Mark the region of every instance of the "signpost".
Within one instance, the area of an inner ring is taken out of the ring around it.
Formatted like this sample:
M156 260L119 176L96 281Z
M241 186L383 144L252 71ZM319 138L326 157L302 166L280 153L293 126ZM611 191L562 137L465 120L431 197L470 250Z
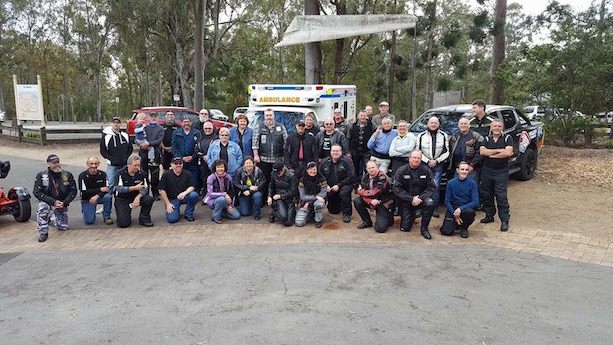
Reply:
M43 102L41 80L40 76L37 76L37 85L17 84L17 76L13 74L14 89L16 109L17 121L18 125L21 125L21 121L24 120L40 121L43 128L45 125L45 120Z

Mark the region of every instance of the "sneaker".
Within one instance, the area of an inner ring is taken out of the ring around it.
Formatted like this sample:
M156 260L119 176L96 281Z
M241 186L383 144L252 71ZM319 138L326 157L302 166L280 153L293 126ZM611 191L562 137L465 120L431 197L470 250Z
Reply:
M400 231L403 232L410 232L411 230L411 228L406 229L402 227L400 227Z
M106 225L110 225L114 224L114 222L111 218L106 218L105 220L104 218L104 222Z
M461 228L460 230L460 234L462 238L467 238L469 237L468 232L468 230L464 228Z
M212 218L212 221L216 223L216 224L220 224L223 222L219 219Z
M103 207L99 207L96 211L95 213L98 214L102 214L103 210Z

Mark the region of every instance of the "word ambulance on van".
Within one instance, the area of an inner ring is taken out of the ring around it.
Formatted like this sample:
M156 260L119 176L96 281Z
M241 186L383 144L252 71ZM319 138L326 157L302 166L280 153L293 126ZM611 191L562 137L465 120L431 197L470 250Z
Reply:
M294 124L297 120L304 119L305 115L311 112L315 115L316 122L321 123L328 118L332 118L336 108L340 109L345 118L356 118L356 85L281 85L251 84L248 90L249 108L246 114L249 119L250 126L255 128L264 118L264 110L273 109L276 121L283 124L289 133L295 132Z

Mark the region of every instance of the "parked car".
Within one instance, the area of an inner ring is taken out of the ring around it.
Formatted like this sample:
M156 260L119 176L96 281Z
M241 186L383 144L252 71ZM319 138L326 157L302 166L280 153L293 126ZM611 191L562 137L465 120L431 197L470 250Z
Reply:
M527 118L531 120L538 120L542 119L545 115L545 109L544 107L536 106L528 106L523 108L524 112L524 113Z
M127 123L127 132L130 136L134 136L134 130L136 123L136 116L141 113L147 114L152 113L157 113L159 123L163 124L165 120L165 115L168 111L172 111L175 116L175 120L178 125L181 125L183 116L189 116L193 125L199 118L199 113L194 110L182 107L162 106L160 107L146 107L139 109L133 110L133 113ZM222 121L212 118L211 117L211 122L215 125L218 131L222 127L226 127L230 128L234 126L233 124L226 121Z
M0 122L4 122L5 120L5 111L1 110L0 111Z
M612 124L613 122L613 111L607 113L603 112L596 114L595 117L600 124Z
M216 120L223 121L227 122L229 119L230 118L221 111L222 110L216 109L210 109L210 116L211 118Z
M248 108L249 107L238 107L234 110L233 115L233 119L236 119L237 116L241 114L245 114L247 112Z
M487 115L496 118L502 119L504 124L504 134L508 134L512 136L514 143L514 154L509 160L509 174L513 174L519 180L528 180L532 178L533 174L537 167L537 163L538 155L542 149L543 145L543 124L529 119L516 108L511 106L497 105L486 105L486 111ZM463 117L472 118L472 105L468 104L462 105L454 105L431 109L422 114L410 127L410 131L416 135L421 132L427 130L427 122L430 117L434 116L438 117L441 124L440 128L450 135L458 130L458 120Z

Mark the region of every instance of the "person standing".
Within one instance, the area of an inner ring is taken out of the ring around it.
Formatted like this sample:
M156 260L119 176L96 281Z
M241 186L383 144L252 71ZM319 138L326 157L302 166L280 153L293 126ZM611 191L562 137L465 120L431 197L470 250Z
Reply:
M211 143L218 139L218 135L214 133L214 126L211 121L203 123L203 131L201 139L197 145L196 150L196 154L198 158L199 177L200 185L202 185L201 189L197 191L202 196L206 195L206 182L208 177L211 173L208 163L207 156L208 150Z
M65 231L68 227L68 206L74 199L77 193L77 189L73 175L69 172L62 169L59 157L54 154L47 156L47 168L36 175L33 191L34 196L39 200L37 211L37 224L39 235L38 242L43 242L47 240L49 224L52 213L55 217L55 225L59 231Z
M184 164L183 169L188 171L191 173L193 180L193 185L198 191L200 188L200 182L198 176L199 171L198 166L198 157L196 148L202 137L201 132L191 127L191 120L187 115L182 118L182 128L175 131L172 137L172 153L174 157L182 157Z
M496 209L494 202L495 197L498 210L498 214L501 221L501 231L508 231L510 214L507 193L509 169L508 166L509 159L513 154L513 140L511 136L503 134L503 122L499 119L494 119L491 124L491 135L485 138L483 143L480 148L480 154L482 158L481 183L482 187L483 202L486 215L480 222L485 223L493 222Z
M446 188L445 200L446 212L444 222L440 229L441 234L448 236L452 235L458 227L460 230L460 234L462 238L468 238L468 227L474 222L476 209L479 205L479 197L477 183L468 177L470 172L468 163L463 161L458 164L457 171L457 176L448 182Z
M193 179L190 172L182 169L184 164L182 157L175 157L171 163L171 170L164 172L159 184L159 193L165 205L165 213L168 223L175 223L179 221L180 217L180 204L186 204L184 218L189 221L194 221L194 210L199 198L199 196L193 185Z
M253 210L255 220L261 220L261 208L263 204L263 195L262 190L266 183L266 178L260 168L256 167L252 157L247 156L244 161L243 166L238 170L234 176L233 181L236 190L238 194L239 206L239 211L241 216L249 216Z
M316 223L316 228L321 228L323 217L323 209L325 206L325 201L327 184L325 179L322 175L318 173L317 164L314 162L309 162L306 166L306 172L299 182L298 186L299 194L299 206L296 214L295 223L296 226L301 227L305 226L309 219L309 218L313 217Z
M104 128L102 138L100 144L100 154L106 159L107 167L106 173L109 180L109 186L112 191L117 171L125 167L127 163L127 158L133 153L133 147L130 142L128 134L120 130L121 120L119 117L113 117L110 126Z
M372 121L377 127L382 126L382 123L383 119L390 119L392 122L392 127L395 122L395 117L393 114L389 113L389 103L385 101L384 101L379 104L379 114L373 116Z
M391 169L394 173L399 168L407 164L411 152L415 148L416 140L415 136L408 131L408 123L403 120L398 122L397 129L398 135L393 139L390 145L389 154L391 161Z
M148 194L149 185L144 174L141 169L141 160L139 155L133 154L127 158L127 166L118 171L115 177L114 191L115 197L116 224L120 228L128 228L131 224L131 215L132 209L140 207L139 224L146 227L152 227L153 223L151 222L150 213L154 200Z
M349 129L350 126L345 119L340 108L335 108L334 111L333 118L334 122L334 126L336 130L342 132L347 138Z
M253 142L253 129L248 127L249 121L245 114L238 115L236 121L238 125L230 129L230 133L229 140L236 143L240 147L243 157L249 156L253 157L252 140Z
M274 223L277 218L281 219L281 220L285 226L291 226L294 222L296 211L296 199L298 195L298 182L295 174L289 172L282 162L275 162L272 168L271 180L268 189L267 205L272 206L272 211L269 217L270 223Z
M110 225L114 223L111 218L112 200L112 194L110 193L109 182L106 173L98 169L100 163L97 157L93 156L87 159L87 165L88 169L79 174L78 181L78 187L81 193L81 198L82 214L85 224L90 225L94 223L96 218L96 204L103 204L102 216L105 224Z
M172 136L175 130L179 128L175 121L175 117L173 112L169 111L165 114L165 121L163 125L164 132L164 136L161 144L160 145L162 157L161 158L163 170L169 170L172 158Z
M367 146L371 151L371 160L375 161L383 173L387 174L391 161L389 154L389 151L392 140L399 134L396 130L392 128L393 123L391 119L386 118L382 120L382 126L377 128L368 141Z
M360 180L365 172L365 168L366 162L371 158L370 150L367 145L370 138L377 128L368 117L365 109L358 112L358 121L350 127L348 138L351 156L358 180L359 178Z
M449 157L449 138L447 134L440 129L440 124L439 120L436 116L432 116L428 121L428 130L425 131L419 134L417 138L417 148L422 152L422 161L431 169L434 176L434 181L437 189L432 197L435 207L432 216L437 218L439 217L438 206L440 199L440 195L439 190L444 170L444 163Z
M484 138L490 135L490 127L492 122L495 118L486 114L486 105L485 101L481 100L476 100L472 105L472 109L473 117L470 118L470 128L481 135Z
M320 129L316 122L315 115L313 112L310 112L306 114L304 119L305 123L305 132L308 133L312 134L314 138L320 131Z
M318 133L316 137L317 152L317 156L320 160L330 156L330 152L332 145L337 144L341 145L344 154L349 153L348 146L345 135L342 132L335 129L333 119L329 118L324 121L324 130Z
M264 122L259 125L254 131L253 138L252 147L254 155L254 161L261 169L267 179L267 184L271 175L273 164L277 162L283 162L284 158L284 148L288 136L285 127L280 123L274 121L274 111L269 108L264 111ZM268 184L263 191L265 199L268 194Z
M157 113L153 112L149 114L149 120L148 124L144 129L147 139L144 143L139 144L139 155L141 158L141 168L150 182L152 188L151 192L154 200L159 200L160 198L158 190L158 184L160 175L159 168L161 159L160 146L164 138L164 128L158 124ZM149 159L148 150L152 147L154 154L154 159Z
M218 134L218 130L217 129L214 125L210 118L210 111L207 109L202 108L199 112L198 120L194 123L192 127L203 133L203 127L205 123L209 123L213 124L213 130L214 134Z
M327 182L327 187L326 189L328 201L328 211L332 214L337 214L342 211L343 217L343 221L348 224L351 220L352 212L352 201L351 196L354 185L357 181L355 169L351 160L346 156L342 154L342 149L340 145L336 144L331 147L331 156L323 159L320 165L320 169Z
M479 151L479 147L484 139L481 135L470 128L470 124L468 118L461 118L458 122L458 130L450 138L450 148L451 164L449 164L448 170L450 178L457 169L460 162L465 162L469 164L469 177L479 184L479 172L481 158Z
M364 108L364 110L366 114L368 119L372 121L374 115L373 108L371 105L366 105Z
M243 163L243 156L239 145L229 140L230 132L228 128L223 127L219 131L219 139L211 142L207 154L207 162L209 162L209 169L212 169L213 162L214 162L220 159L226 162L229 176L233 176Z
M367 162L367 174L363 177L358 190L358 197L354 198L353 202L357 212L360 216L362 221L357 228L362 229L374 226L373 225L368 209L374 209L376 213L375 230L380 233L386 232L389 227L393 224L394 220L389 208L393 201L391 187L387 175L380 170L376 162L372 160Z
M303 176L307 162L316 161L316 151L315 138L311 134L306 132L306 126L304 120L298 120L295 125L296 132L288 137L285 147L284 154L284 161L285 165L289 171L295 173L298 179L299 179Z
M400 231L410 231L418 209L422 209L423 215L421 221L421 227L420 231L422 236L427 239L431 239L431 235L428 228L433 212L436 206L432 197L436 192L436 187L431 170L421 162L422 154L419 150L413 150L410 155L408 164L399 168L395 173L393 192L395 197L398 200L401 219Z

